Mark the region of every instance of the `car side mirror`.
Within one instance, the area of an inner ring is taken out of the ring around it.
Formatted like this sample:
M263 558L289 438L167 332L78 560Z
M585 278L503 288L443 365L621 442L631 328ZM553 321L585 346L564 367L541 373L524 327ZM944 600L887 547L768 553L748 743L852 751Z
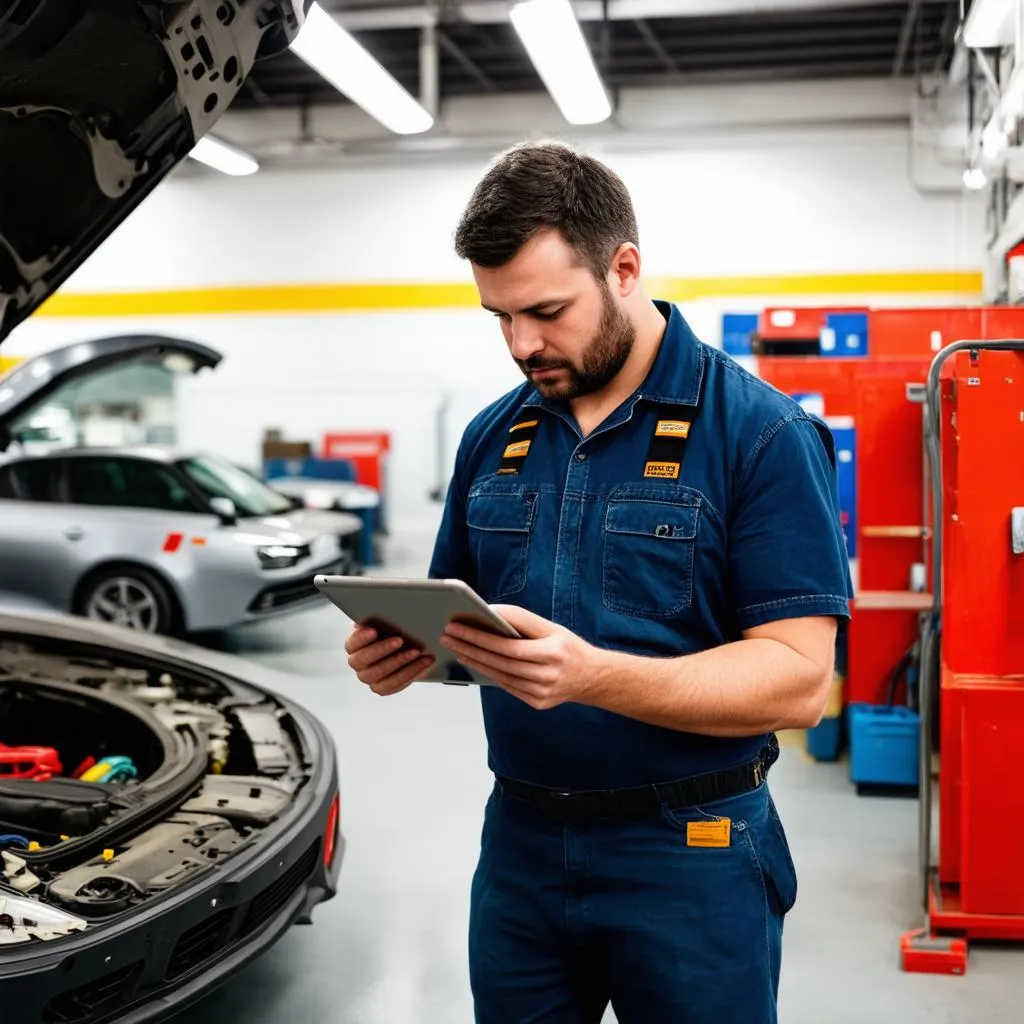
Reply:
M224 525L234 525L237 521L237 508L234 502L230 498L219 496L211 497L209 503L212 510L221 520Z

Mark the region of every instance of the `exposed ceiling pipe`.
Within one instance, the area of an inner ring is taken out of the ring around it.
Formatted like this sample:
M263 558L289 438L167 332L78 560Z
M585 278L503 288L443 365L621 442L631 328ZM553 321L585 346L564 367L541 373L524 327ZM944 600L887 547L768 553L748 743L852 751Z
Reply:
M440 77L437 31L435 25L424 25L420 30L420 104L436 119L439 113Z
M813 12L885 5L892 0L577 0L573 7L579 21L602 21L606 18L616 21L643 19L705 17L743 15L793 11ZM381 8L347 9L332 12L342 25L351 31L417 28L443 21L436 5L411 2L404 6ZM508 23L509 0L462 0L458 9L458 20L478 24ZM927 3L942 3L946 0L922 0Z

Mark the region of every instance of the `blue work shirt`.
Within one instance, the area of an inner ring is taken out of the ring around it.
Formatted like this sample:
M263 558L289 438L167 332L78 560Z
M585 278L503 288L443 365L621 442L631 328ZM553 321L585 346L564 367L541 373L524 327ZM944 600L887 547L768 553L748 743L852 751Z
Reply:
M730 357L698 340L676 307L657 302L668 323L655 360L644 384L585 439L567 403L543 399L528 381L474 417L461 441L430 569L434 578L461 578L490 602L518 605L561 625L598 647L660 659L689 654L741 639L744 630L775 620L808 616L848 617L852 589L838 506L834 444L829 429L781 392L749 373ZM484 686L481 695L492 772L557 788L615 788L675 779L744 761L756 755L766 737L718 738L659 727L573 702L540 712L496 686ZM649 446L657 423L702 396L701 412L692 424L678 479L644 478ZM539 420L529 452L517 475L497 473L514 424Z

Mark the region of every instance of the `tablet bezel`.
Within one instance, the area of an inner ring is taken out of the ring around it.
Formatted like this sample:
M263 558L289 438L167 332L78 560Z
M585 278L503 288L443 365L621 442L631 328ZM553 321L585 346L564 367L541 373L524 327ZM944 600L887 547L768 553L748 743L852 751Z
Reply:
M434 664L416 681L445 683L452 685L497 685L494 681L458 663L457 656L439 643L445 624L458 621L511 638L520 638L520 634L465 582L457 579L408 578L331 575L317 574L313 581L317 589L354 622L373 626L381 637L399 635L435 658ZM401 622L387 612L388 597L398 593L422 606L413 613L415 620Z

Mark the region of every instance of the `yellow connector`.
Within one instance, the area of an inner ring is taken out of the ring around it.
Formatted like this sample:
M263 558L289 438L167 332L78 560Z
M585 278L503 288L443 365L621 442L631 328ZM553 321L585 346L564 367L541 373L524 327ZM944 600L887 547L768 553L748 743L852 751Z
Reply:
M112 849L105 849L102 854L104 861L109 862L113 860L115 856L115 851Z
M42 849L41 845L36 841L30 841L28 848L29 852L37 852Z

